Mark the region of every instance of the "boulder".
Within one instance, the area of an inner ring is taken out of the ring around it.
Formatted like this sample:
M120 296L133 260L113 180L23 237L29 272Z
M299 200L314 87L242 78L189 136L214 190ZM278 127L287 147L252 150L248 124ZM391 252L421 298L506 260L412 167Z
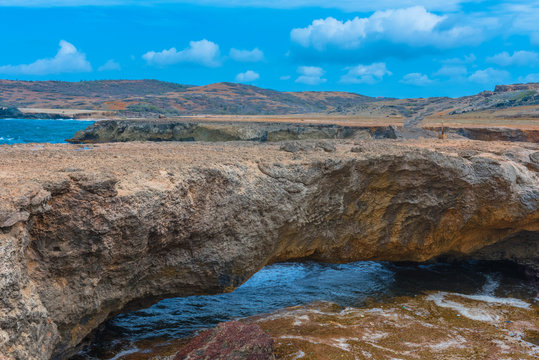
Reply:
M271 360L275 359L273 353L274 343L272 338L268 335L264 333L260 327L254 324L246 324L236 321L232 321L218 324L215 328L203 332L196 337L175 355L174 360Z

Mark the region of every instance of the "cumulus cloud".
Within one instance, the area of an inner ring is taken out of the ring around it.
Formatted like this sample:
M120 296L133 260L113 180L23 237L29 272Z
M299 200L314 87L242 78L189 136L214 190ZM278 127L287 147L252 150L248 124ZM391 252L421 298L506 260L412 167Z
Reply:
M442 60L441 62L445 64L452 64L456 65L463 64L470 64L475 62L477 58L474 54L469 54L471 55L465 55L464 57L460 58L451 58Z
M87 60L85 54L78 51L75 46L65 40L61 40L59 44L60 48L55 57L51 58L40 59L30 64L10 65L0 66L0 74L41 75L66 73L87 72L92 71L92 66Z
M208 67L217 67L221 65L220 52L219 46L215 43L205 39L198 41L191 41L188 47L178 52L176 48L166 49L160 52L150 51L144 54L142 57L149 65L158 66L165 66L180 63L190 63L199 64Z
M537 21L539 18L539 2L537 1L524 0L507 2L501 4L500 13L505 17L510 18L504 31L506 33L514 33L529 36L531 41L535 45L539 45L539 29Z
M98 71L117 71L121 70L121 67L119 63L112 59L110 59L103 65L98 68Z
M519 77L519 82L528 83L535 82L539 82L539 73L531 73L533 74L529 74L523 77Z
M311 85L318 85L327 81L323 76L325 72L321 67L309 66L299 66L297 72L301 75L294 82L301 83Z
M255 48L252 50L241 50L233 48L229 51L229 56L234 60L240 62L258 62L264 60L264 55L262 51L257 48Z
M238 82L250 82L258 80L260 77L260 75L258 73L251 70L245 71L247 72L237 74L236 78L234 79Z
M433 83L433 80L429 79L428 76L420 73L409 73L404 76L400 81L401 83L418 86L425 86L429 85Z
M468 71L465 66L451 65L444 65L433 75L437 76L456 77L467 75Z
M492 68L488 68L483 70L478 70L468 77L470 81L483 84L492 84L503 83L509 80L510 76L509 72Z
M370 65L359 65L352 67L346 67L347 73L341 77L340 82L345 83L352 83L361 84L359 83L373 84L378 82L382 80L385 75L393 75L387 68L385 63L374 63Z
M331 17L324 19L314 20L311 25L305 28L296 28L291 31L291 40L297 43L304 47L313 47L318 50L324 50L328 45L332 44L337 45L343 48L355 48L359 46L361 40L366 37L365 25L368 21L365 19L360 19L356 17L354 20L343 22Z
M487 58L487 62L490 62L502 66L522 66L537 65L539 62L539 53L531 51L516 51L511 55L507 52L503 52Z
M377 11L369 17L363 18L357 17L351 20L343 21L330 17L313 21L311 25L304 28L296 28L291 31L291 40L305 48L311 47L321 52L329 47L336 47L342 49L355 49L367 43L378 41L384 41L416 47L429 46L440 48L450 48L480 42L480 33L471 26L442 26L447 17L428 12L422 5L404 9Z

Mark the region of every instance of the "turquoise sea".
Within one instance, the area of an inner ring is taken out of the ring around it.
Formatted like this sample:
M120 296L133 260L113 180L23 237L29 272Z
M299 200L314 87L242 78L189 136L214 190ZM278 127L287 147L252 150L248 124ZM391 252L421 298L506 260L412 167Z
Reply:
M91 125L94 121L64 120L47 120L25 119L0 119L0 144L35 143L65 143L65 140L73 137L76 132L82 130Z

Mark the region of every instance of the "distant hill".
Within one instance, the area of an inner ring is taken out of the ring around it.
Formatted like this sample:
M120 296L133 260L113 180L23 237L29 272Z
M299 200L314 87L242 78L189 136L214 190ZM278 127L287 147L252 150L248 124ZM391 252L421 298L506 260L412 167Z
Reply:
M232 83L220 83L203 86L182 85L154 80L112 80L75 82L41 81L20 81L0 80L0 104L7 107L61 109L111 110L129 113L149 113L182 115L201 114L284 114L321 112L350 107L359 103L372 102L376 99L357 94L342 92L282 92L259 88L254 86Z
M344 109L344 113L355 115L393 116L398 114L407 120L409 124L415 125L428 116L447 116L473 113L488 117L490 113L498 112L505 109L515 108L510 115L504 113L503 117L516 117L539 118L539 83L529 83L527 84L497 85L494 91L484 91L475 95L456 98L440 97L409 99L385 99L376 103L360 104Z
M283 92L248 85L232 83L219 83L203 86L191 86L153 80L113 80L70 82L48 81L22 81L0 80L0 107L9 107L43 109L77 109L109 111L121 116L141 117L208 114L227 115L273 115L315 113L354 115L378 117L402 117L412 124L421 121L424 117L438 114L451 115L505 108L532 106L526 111L533 117L538 114L539 96L539 83L504 85L497 86L494 91L485 91L476 95L457 98L440 97L436 98L404 99L376 98L353 93L333 91Z

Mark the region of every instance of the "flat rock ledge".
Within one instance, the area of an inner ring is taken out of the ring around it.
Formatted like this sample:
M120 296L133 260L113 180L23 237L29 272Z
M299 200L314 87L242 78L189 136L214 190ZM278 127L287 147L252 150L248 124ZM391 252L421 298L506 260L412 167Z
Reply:
M347 262L359 260L424 261L443 255L513 260L538 269L539 207L539 148L537 144L466 141L358 141L354 140L286 146L282 144L224 143L112 143L86 146L29 144L0 147L0 354L9 359L62 359L71 355L79 342L106 319L120 312L145 307L167 297L230 292L265 265L284 260L307 259L331 262Z

